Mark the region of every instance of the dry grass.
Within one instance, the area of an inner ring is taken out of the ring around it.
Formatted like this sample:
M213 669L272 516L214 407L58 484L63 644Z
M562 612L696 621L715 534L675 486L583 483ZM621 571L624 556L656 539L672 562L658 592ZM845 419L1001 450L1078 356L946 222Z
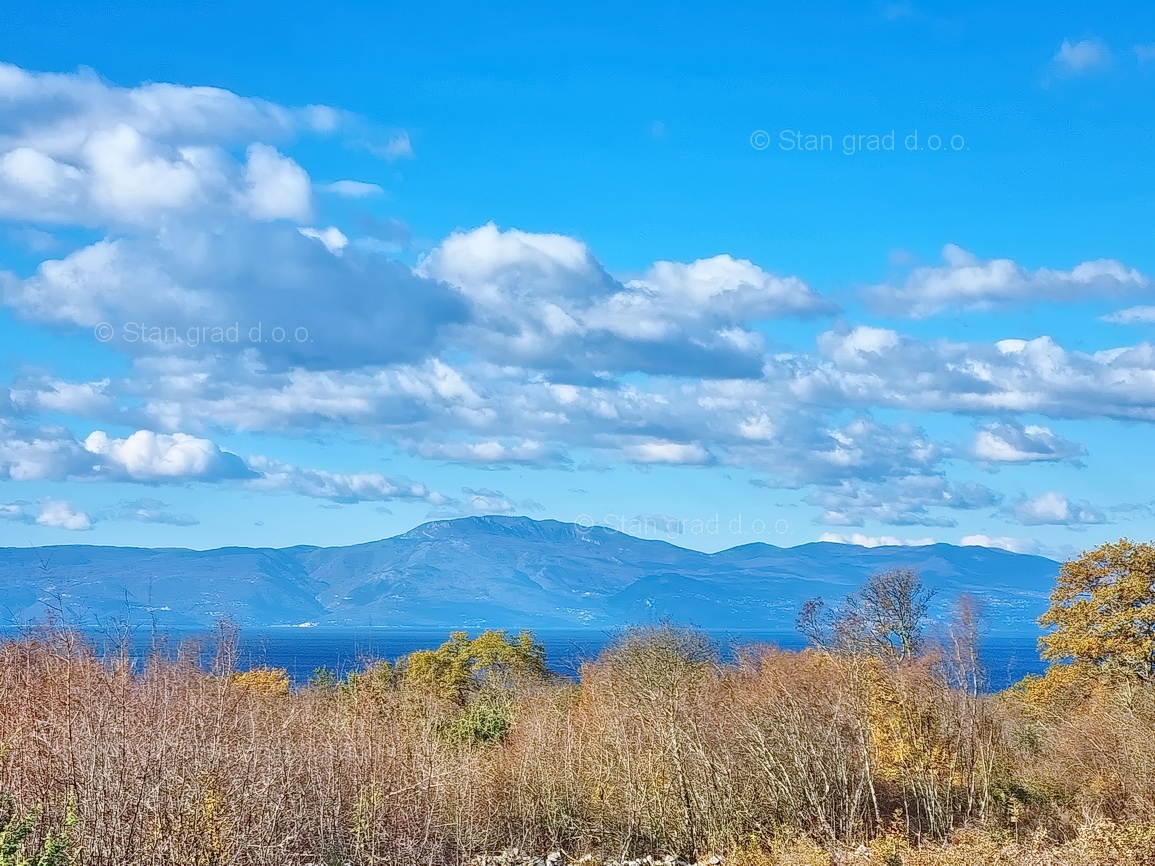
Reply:
M671 854L690 859L721 852L734 864L1093 864L1155 864L1155 691L1144 685L1037 684L995 697L979 696L941 659L891 665L873 658L753 648L724 666L704 636L668 627L633 631L583 672L580 684L543 677L486 677L463 699L451 700L382 665L340 684L289 690L282 671L231 672L226 656L210 674L186 660L156 660L136 671L122 658L98 658L82 639L63 631L0 644L0 786L18 817L40 810L34 835L63 828L74 802L73 857L80 864L455 864L509 848L611 859Z

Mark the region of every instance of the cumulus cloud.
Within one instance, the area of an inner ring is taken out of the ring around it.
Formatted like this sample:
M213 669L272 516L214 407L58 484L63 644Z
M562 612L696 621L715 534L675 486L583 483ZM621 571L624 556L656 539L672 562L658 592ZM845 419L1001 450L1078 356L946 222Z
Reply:
M231 222L221 232L174 222L158 236L125 237L85 246L62 259L45 262L26 280L0 273L0 299L28 320L88 330L101 326L95 336L111 348L137 355L189 356L254 354L270 365L328 369L420 359L434 350L446 325L467 318L467 304L452 290L416 276L405 265L345 246L339 230L304 230L280 224Z
M0 423L0 479L19 481L41 480L96 479L145 482L212 481L254 477L241 458L220 448L213 442L182 433L160 434L145 430L138 431L125 438L114 438L102 431L94 431L82 443L63 427L45 427L27 430Z
M901 285L886 284L870 287L866 292L867 301L878 311L890 314L922 318L950 309L987 310L1009 305L1043 301L1054 302L1075 301L1118 296L1147 290L1152 286L1149 278L1117 261L1107 259L1084 262L1067 271L1043 267L1032 271L1008 259L981 259L954 244L947 244L943 250L943 265L915 267Z
M988 425L977 432L972 447L973 458L992 467L1001 464L1018 464L1035 462L1068 460L1078 464L1078 458L1087 454L1084 446L1061 438L1044 425L1022 425L1012 422Z
M311 212L311 188L308 175L297 163L281 154L274 147L258 143L249 146L244 175L244 188L241 198L249 215L260 220L292 219L299 220L307 219Z
M778 479L754 481L756 486L780 488L796 488L810 484L838 484L847 479L875 481L931 472L945 456L944 450L918 426L904 422L886 426L867 416L856 418L840 425L826 425L819 416L795 413L793 418L779 420L778 435L771 440L755 444L735 443L725 450L725 461L739 465L756 465L763 460L783 473Z
M258 430L313 429L320 425L374 432L428 458L482 464L561 462L577 448L630 460L709 460L769 473L780 486L800 487L940 474L948 449L914 424L881 424L866 415L831 424L830 414L871 407L1003 416L1030 412L1062 417L1155 418L1155 350L1145 345L1091 354L1069 352L1050 339L973 344L915 340L892 331L854 331L821 335L817 355L775 356L759 380L694 381L654 378L626 383L611 377L564 385L520 368L475 361L441 362L334 373L295 370L274 374L263 368L149 363L143 390L135 392L154 427L170 430L194 430L205 418L227 427ZM987 425L979 450L991 466L1037 459L1077 459L1082 450L1042 424L1017 426L1010 421ZM899 507L875 513L906 521L912 516ZM662 442L684 447L663 453Z
M1016 521L1026 526L1047 525L1061 525L1073 527L1106 522L1103 512L1086 502L1072 502L1064 493L1050 491L1033 498L1022 497L1011 506L1011 514Z
M873 405L924 411L946 411L967 414L1037 413L1058 417L1101 417L1155 420L1155 347L1147 343L1090 353L1069 351L1047 335L1029 340L1007 339L991 344L954 342L944 339L922 341L896 335L875 352L849 351L845 346L860 329L847 333L829 332L818 337L819 363L797 358L783 371L795 396L807 402L833 406Z
M300 130L330 131L338 114L322 107L291 109L214 88L151 83L132 88L114 87L87 71L68 74L34 73L3 63L0 73L0 216L37 222L89 225L114 224L150 225L163 214L206 210L241 210L261 218L299 217L308 211L309 185L304 170L262 140L284 138ZM249 144L246 161L232 156L236 144Z
M421 260L418 273L452 285L473 304L477 319L457 336L465 346L494 360L511 361L551 370L622 370L720 378L757 375L761 368L761 336L748 327L752 322L789 315L819 315L834 309L800 279L773 277L750 262L721 256L690 263L657 262L641 278L622 283L611 276L584 243L566 236L502 230L491 224L471 231L454 233Z
M71 531L86 531L91 529L93 525L93 520L88 514L64 500L48 500L42 506L39 514L35 519L36 524L43 526L63 529Z
M1085 450L1043 423L1021 424L1018 415L1155 421L1155 348L1149 342L1092 352L1072 351L1051 335L986 343L914 338L892 328L838 324L804 350L777 345L773 322L786 317L830 315L836 308L803 280L727 254L686 262L657 261L626 277L610 273L588 246L575 237L485 226L445 237L413 268L380 255L410 242L404 227L377 225L360 239L312 219L312 191L354 199L381 194L377 185L347 179L315 186L282 143L303 130L331 131L348 120L324 107L290 109L216 90L160 85L118 89L89 74L42 76L0 65L0 218L101 227L108 236L43 262L33 273L0 273L0 298L20 319L82 335L105 323L113 330L105 347L129 355L128 371L72 383L37 371L0 389L0 419L72 414L139 433L122 438L100 432L80 442L64 429L0 427L0 476L7 480L110 479L151 484L219 481L340 502L406 500L443 508L527 508L496 491L472 489L457 504L415 482L369 473L339 473L230 454L211 442L212 428L296 433L318 429L365 432L427 459L474 465L573 465L572 452L599 463L737 466L758 472L766 485L804 490L826 525L954 525L954 511L999 505L997 492L948 480L945 460L965 455L987 466L1079 459ZM1129 296L1151 289L1149 278L1113 260L1031 270L1008 259L983 260L951 244L941 265L913 269L905 279L869 291L875 308L916 317L954 309L998 309L1008 304ZM968 448L952 450L914 423L879 421L883 410L956 413L985 419ZM385 156L410 156L407 134L368 135ZM1150 321L1149 307L1132 307L1106 317L1121 324ZM1061 506L1012 504L1030 519L1063 514ZM1066 503L1074 526L1095 512L1084 504ZM136 508L141 515L169 513L162 504ZM206 325L227 335L222 342L204 337ZM145 328L158 328L161 340L144 339Z
M132 480L149 482L174 479L208 481L254 477L255 473L237 455L222 450L213 442L182 433L162 434L141 430L123 439L112 438L102 431L94 431L83 443L85 451L102 459L97 470L109 471L113 477L126 477Z
M86 513L77 509L67 501L49 499L36 504L25 502L19 502L7 504L0 504L0 520L37 525L74 531L85 531L91 529L95 520Z
M216 483L235 482L254 492L290 493L344 503L397 500L424 502L435 507L452 503L450 499L415 482L367 472L343 473L300 467L258 455L244 459L209 440L182 433L165 434L142 430L121 439L96 430L80 443L64 428L47 428L21 433L10 427L0 439L0 480L102 480L156 484ZM163 503L150 498L125 503L107 514L110 519L189 525L190 515L171 514Z

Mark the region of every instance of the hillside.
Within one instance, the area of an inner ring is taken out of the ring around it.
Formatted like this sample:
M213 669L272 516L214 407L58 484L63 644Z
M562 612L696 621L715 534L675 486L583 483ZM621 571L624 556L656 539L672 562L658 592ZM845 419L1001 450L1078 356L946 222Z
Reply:
M757 542L709 554L599 528L525 518L490 516L431 522L394 537L348 547L226 548L205 551L68 545L36 548L0 548L0 572L5 577L0 616L6 626L36 621L55 608L70 621L91 625L124 619L172 628L202 628L227 615L245 626L305 625L441 628L489 626L543 628L606 627L667 617L709 628L744 629L790 629L800 603L817 594L836 602L874 572L900 566L917 568L936 591L939 614L962 591L984 597L994 633L1017 633L1032 629L1059 567L1053 560L991 549L940 544L917 547L863 547L819 542L785 549Z

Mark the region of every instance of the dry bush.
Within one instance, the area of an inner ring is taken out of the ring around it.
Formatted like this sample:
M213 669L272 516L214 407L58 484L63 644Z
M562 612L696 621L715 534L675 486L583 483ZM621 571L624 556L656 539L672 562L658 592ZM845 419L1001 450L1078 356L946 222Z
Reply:
M1071 835L1076 829L1105 821L1114 824L1155 824L1155 685L1121 678L1096 676L1087 668L1075 665L1052 668L1046 676L1029 678L1001 696L1006 715L1014 721L1012 732L1020 753L1020 779L1034 821L1047 824L1054 835Z
M550 677L537 667L529 644L508 658L494 637L471 645L467 676L427 655L419 677L409 665L378 664L340 681L319 677L311 687L290 689L283 670L234 671L229 640L209 673L192 663L193 655L152 659L135 671L125 655L100 656L78 635L51 631L0 644L0 793L11 795L11 816L36 815L33 845L70 824L70 802L79 820L68 829L78 865L455 864L506 849L616 858L676 854L689 858L724 852L737 864L988 864L1137 866L1155 861L1155 703L1150 686L1088 684L1068 672L995 698L978 694L938 656L909 661L828 652L745 648L736 663L721 664L717 647L699 633L663 626L630 631L582 671L580 684Z

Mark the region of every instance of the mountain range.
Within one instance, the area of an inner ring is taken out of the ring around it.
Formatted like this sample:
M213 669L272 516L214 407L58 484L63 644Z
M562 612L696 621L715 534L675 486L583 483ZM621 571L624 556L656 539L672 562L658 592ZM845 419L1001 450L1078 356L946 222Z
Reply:
M915 568L936 592L932 615L942 617L959 593L982 597L993 634L1033 633L1060 565L1051 559L981 547L948 545L867 547L821 542L783 548L755 542L709 554L601 528L520 517L489 516L433 521L391 538L345 547L158 549L83 545L0 548L0 626L32 623L53 614L66 622L88 626L127 621L176 629L209 627L224 616L246 626L375 626L405 628L603 628L667 618L713 629L790 630L801 603L818 595L836 604L874 572L899 567Z

